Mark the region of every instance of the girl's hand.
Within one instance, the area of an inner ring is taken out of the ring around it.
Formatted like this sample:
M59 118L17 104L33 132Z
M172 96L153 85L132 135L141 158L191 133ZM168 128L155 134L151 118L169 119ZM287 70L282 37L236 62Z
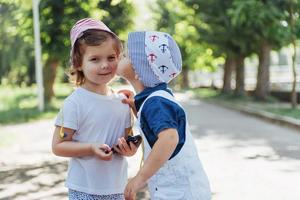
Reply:
M134 200L136 196L136 193L141 189L145 187L146 183L146 181L141 178L141 177L137 175L138 176L136 176L130 180L126 186L125 190L124 191L125 200Z
M135 145L131 142L129 144L131 145L128 145L124 137L118 139L118 144L113 147L115 152L119 153L120 155L127 156L132 156L136 153L137 149L137 146Z
M108 145L104 144L93 144L92 147L93 154L98 158L105 161L110 161L112 158L113 153L111 149Z
M134 93L132 91L128 90L122 90L118 91L118 93L122 93L128 98L123 99L122 102L122 103L127 104L130 106L135 116L137 116L137 113L136 108L134 102Z

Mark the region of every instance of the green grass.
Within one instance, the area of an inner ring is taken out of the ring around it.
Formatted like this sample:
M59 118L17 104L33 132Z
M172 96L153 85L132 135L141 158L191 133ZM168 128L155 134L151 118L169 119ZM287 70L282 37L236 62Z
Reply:
M219 91L205 88L201 88L199 89L195 89L192 91L196 94L195 95L202 99L210 101L213 101L228 104L247 107L265 111L268 112L282 116L286 116L291 117L296 119L300 119L300 105L295 109L291 108L291 107L290 103L284 103L279 101L275 98L273 97L269 97L266 102L257 101L252 97L247 96L243 97L238 97L232 94L223 94Z
M33 120L53 118L57 113L60 108L65 97L69 95L72 91L72 87L68 84L56 84L54 87L56 96L52 100L49 104L45 106L45 111L40 113L37 107L38 103L36 93L37 90L35 86L29 87L3 86L0 86L0 124L12 124L33 121Z
M296 119L300 119L300 108L298 107L295 109L288 107L266 107L265 110L269 112L283 116L288 116Z

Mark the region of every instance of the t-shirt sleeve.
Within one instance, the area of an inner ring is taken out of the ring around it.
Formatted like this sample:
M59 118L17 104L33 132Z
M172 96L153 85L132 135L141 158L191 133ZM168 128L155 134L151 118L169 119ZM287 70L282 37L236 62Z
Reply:
M159 133L165 129L172 128L177 129L178 127L177 112L178 106L174 103L164 98L160 97L151 97L146 101L143 109L141 114L144 119L148 125L149 129L157 136Z
M55 125L58 126L62 126L66 128L69 128L74 130L78 130L78 120L77 107L76 103L71 100L66 99L63 104L63 105L58 114L55 121Z

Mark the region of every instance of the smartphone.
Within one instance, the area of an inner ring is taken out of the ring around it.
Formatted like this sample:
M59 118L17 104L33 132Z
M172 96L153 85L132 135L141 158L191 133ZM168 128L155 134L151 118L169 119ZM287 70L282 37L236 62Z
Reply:
M137 136L128 136L126 140L126 141L129 146L131 141L137 148L139 146L142 141L142 137L139 135L135 135ZM116 152L113 147L112 150L114 152ZM118 148L118 145L117 146Z
M133 143L137 146L139 146L142 140L142 137L139 135L135 135L137 136L128 136L126 140L126 141L129 146L131 141Z

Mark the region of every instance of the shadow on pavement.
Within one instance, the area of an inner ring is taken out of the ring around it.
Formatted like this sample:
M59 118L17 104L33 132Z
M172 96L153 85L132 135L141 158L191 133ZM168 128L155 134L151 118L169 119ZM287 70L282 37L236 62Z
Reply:
M5 200L15 199L13 200L22 199L36 200L41 199L67 199L67 190L64 186L67 168L67 161L53 163L47 162L37 165L28 165L20 166L13 168L0 169L0 178L1 182L0 187L0 199ZM140 200L146 200L150 199L147 191L145 189L139 193L138 192L137 199Z
M51 199L62 199L67 195L62 189L64 183L65 173L67 169L67 162L59 163L53 163L45 162L40 165L34 166L20 166L16 168L1 170L0 173L1 186L0 193L0 199L49 199L51 196Z

